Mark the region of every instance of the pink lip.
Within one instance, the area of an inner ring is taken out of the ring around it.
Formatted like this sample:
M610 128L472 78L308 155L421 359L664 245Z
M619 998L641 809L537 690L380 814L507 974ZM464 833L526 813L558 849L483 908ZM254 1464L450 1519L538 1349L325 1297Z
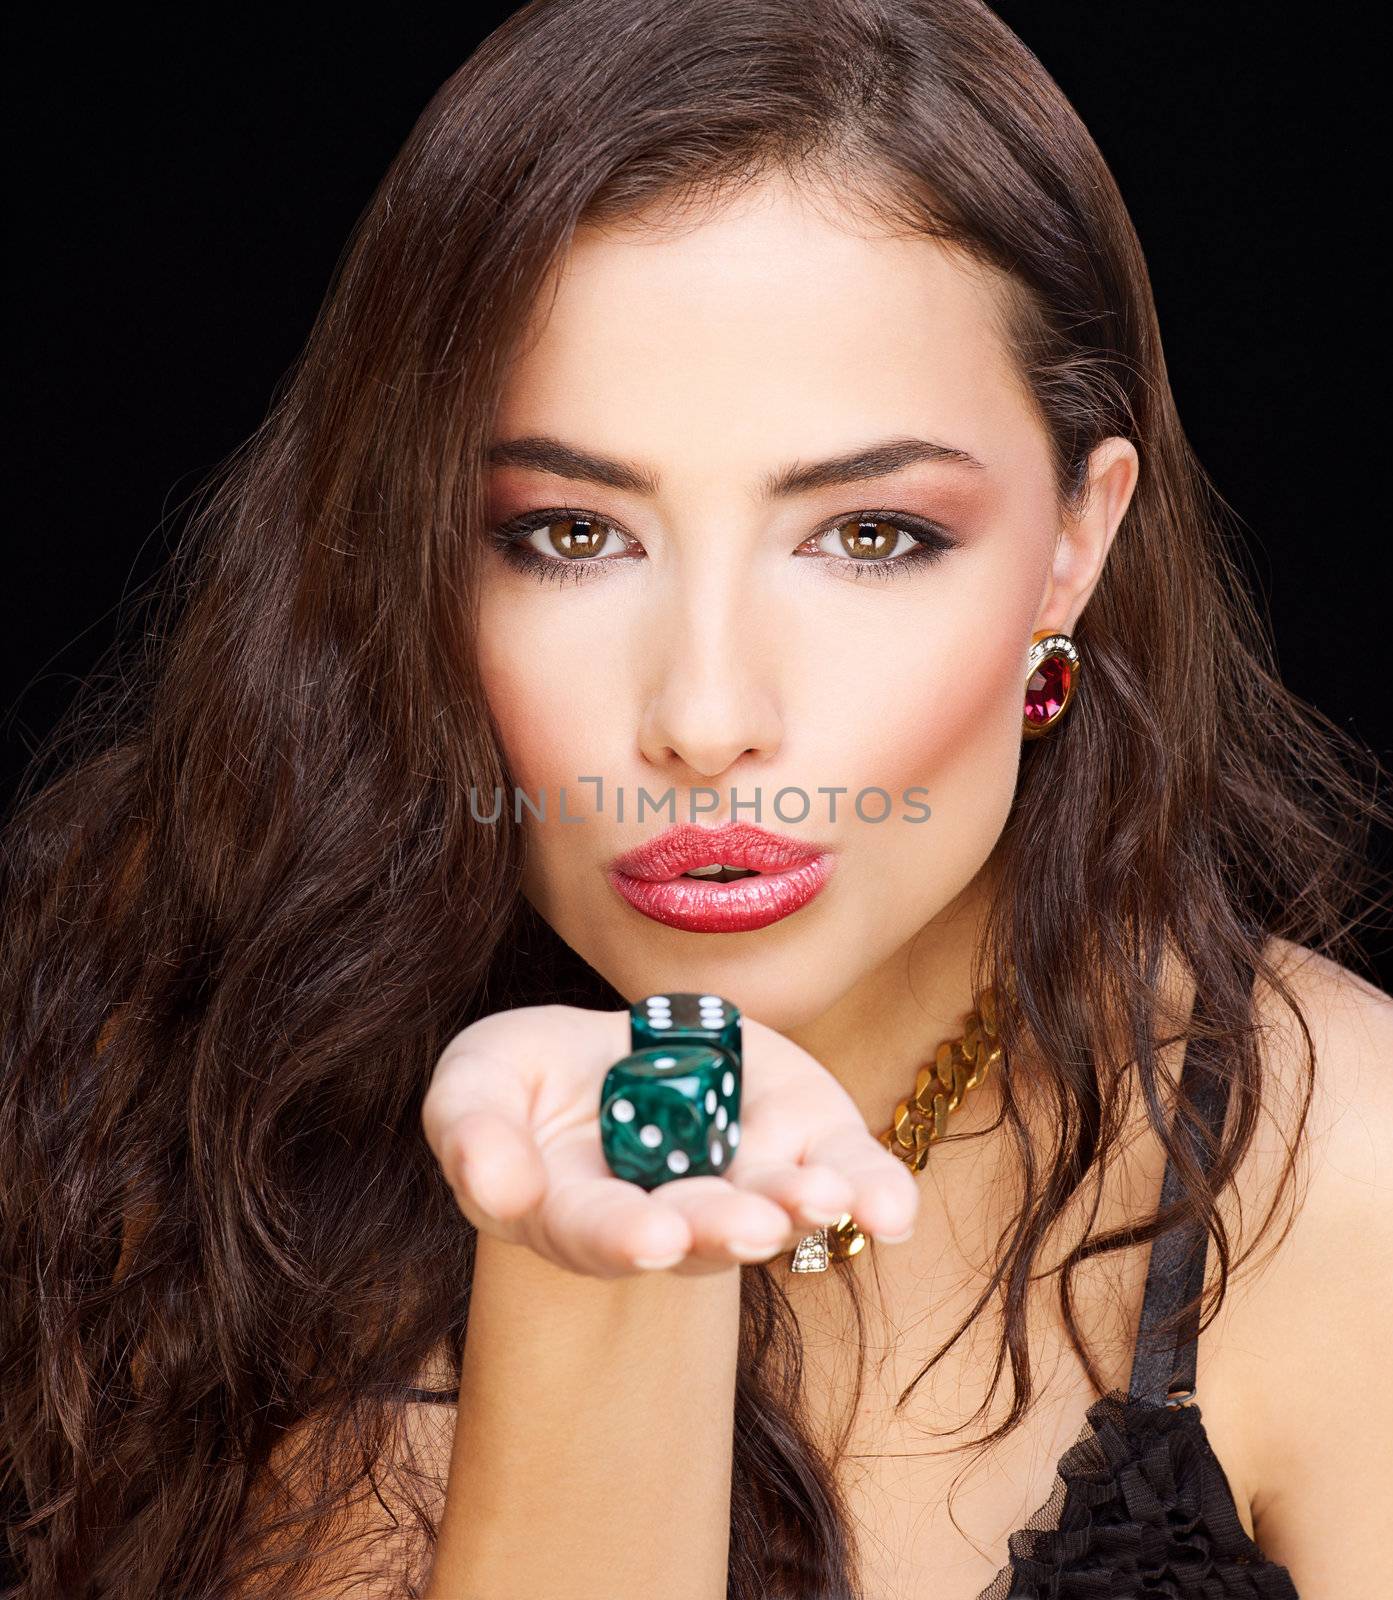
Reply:
M607 872L611 883L630 905L653 920L689 931L710 932L752 931L782 919L806 904L826 885L834 863L828 851L748 824L735 823L717 829L680 824L616 858ZM719 884L681 877L689 868L718 863L757 870L759 877Z

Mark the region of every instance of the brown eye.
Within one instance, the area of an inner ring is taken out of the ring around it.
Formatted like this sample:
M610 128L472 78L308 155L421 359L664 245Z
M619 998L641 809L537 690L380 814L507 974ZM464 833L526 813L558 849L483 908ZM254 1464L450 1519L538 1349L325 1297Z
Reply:
M567 559L578 559L594 555L603 547L609 531L606 525L582 518L571 518L548 523L547 528L549 543L558 554Z
M892 523L865 518L856 518L839 525L837 530L843 549L855 560L872 560L883 557L895 548L904 530Z

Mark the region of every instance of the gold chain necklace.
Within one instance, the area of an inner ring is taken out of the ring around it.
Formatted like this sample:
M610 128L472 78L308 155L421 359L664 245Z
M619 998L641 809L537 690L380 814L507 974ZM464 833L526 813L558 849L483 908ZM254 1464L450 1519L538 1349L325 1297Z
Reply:
M891 1126L878 1139L916 1174L926 1165L931 1144L942 1137L949 1117L959 1107L966 1092L984 1081L990 1068L1002 1060L1002 1048L998 1040L994 989L987 987L977 999L976 1008L968 1014L962 1037L939 1044L933 1063L920 1066L912 1094L897 1105ZM792 1253L791 1272L826 1272L830 1261L846 1262L865 1246L866 1236L847 1214L802 1239Z

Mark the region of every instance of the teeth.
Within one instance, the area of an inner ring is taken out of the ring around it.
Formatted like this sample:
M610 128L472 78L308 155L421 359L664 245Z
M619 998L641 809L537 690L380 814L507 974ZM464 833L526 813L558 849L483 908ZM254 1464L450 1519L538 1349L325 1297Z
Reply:
M747 869L720 864L714 864L688 870L684 875L689 877L711 879L719 877L724 873L735 877L757 875L752 869Z

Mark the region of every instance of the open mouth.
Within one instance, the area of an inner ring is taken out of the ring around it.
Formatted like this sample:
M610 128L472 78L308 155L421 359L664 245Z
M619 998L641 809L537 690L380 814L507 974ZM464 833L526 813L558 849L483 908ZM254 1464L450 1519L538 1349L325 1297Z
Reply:
M630 906L653 921L693 932L750 932L787 917L818 895L833 871L833 852L810 841L774 834L755 826L739 823L716 828L676 825L613 860L606 872L611 886Z
M825 853L794 867L766 872L722 863L705 864L662 879L643 879L612 868L609 882L634 909L655 921L693 932L751 932L790 915L818 895L832 870L831 856Z
M706 882L725 883L736 879L761 875L754 869L729 866L722 864L715 864L690 869L679 876L696 879Z

